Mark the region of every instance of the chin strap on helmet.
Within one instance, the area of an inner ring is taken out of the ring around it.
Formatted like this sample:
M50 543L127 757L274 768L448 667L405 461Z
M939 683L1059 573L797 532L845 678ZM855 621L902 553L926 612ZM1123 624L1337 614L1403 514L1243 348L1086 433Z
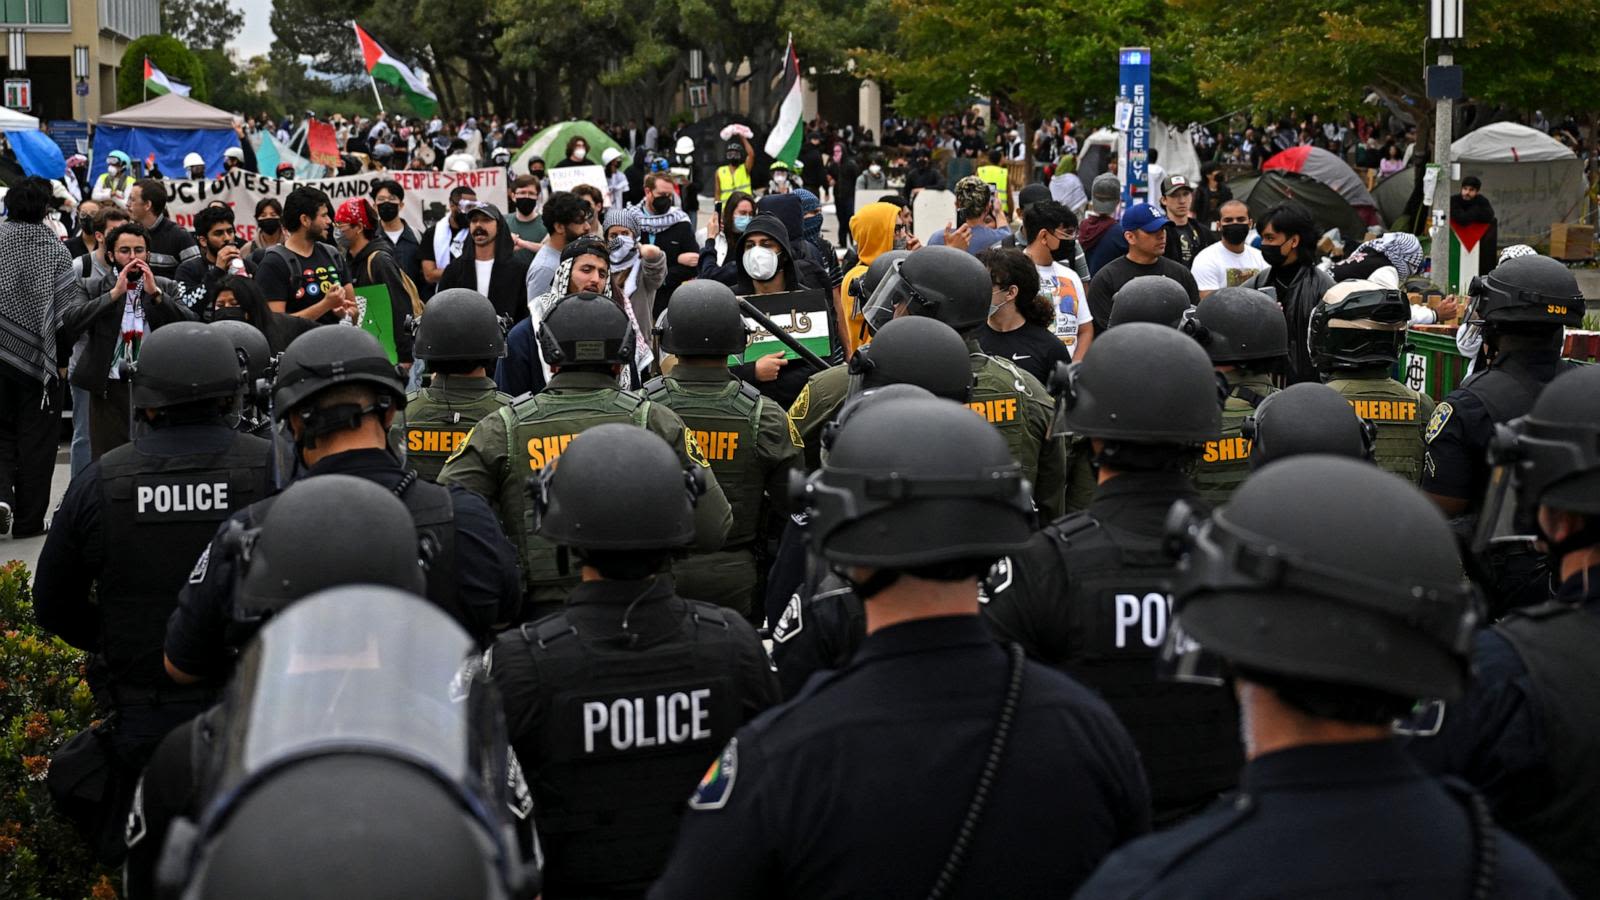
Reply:
M363 406L358 404L348 403L297 410L292 415L300 421L302 428L296 443L300 450L314 449L318 438L324 435L357 428L363 418L369 415L382 415L394 407L394 397L381 394L375 403Z

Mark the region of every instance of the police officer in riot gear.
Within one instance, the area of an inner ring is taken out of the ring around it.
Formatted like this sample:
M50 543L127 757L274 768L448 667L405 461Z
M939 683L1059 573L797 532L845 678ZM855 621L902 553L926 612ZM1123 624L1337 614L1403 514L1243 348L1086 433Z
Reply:
M481 419L440 471L439 483L460 486L488 499L518 549L529 619L556 611L580 578L568 559L528 526L528 481L561 455L580 432L603 423L627 423L645 428L664 438L686 462L708 470L709 464L694 436L675 412L641 395L620 389L617 378L632 358L636 338L626 314L610 299L592 292L565 295L550 309L539 327L538 340L542 354L555 373L545 389ZM720 550L732 524L731 508L713 473L706 471L707 490L695 510L695 551Z
M1177 328L1196 307L1191 303L1188 292L1179 282L1164 276L1139 276L1130 280L1114 294L1112 311L1109 320L1109 327L1136 321L1154 323Z
M517 814L528 812L529 798L514 791L519 783L497 704L473 638L436 607L405 591L367 585L329 590L298 601L268 622L240 659L238 677L224 704L206 718L214 736L192 748L199 766L199 797L190 814L174 822L167 834L156 879L164 895L203 900L262 900L292 896L314 900L383 896L441 900L508 900L534 897L539 890L538 851L519 834Z
M1193 480L1203 500L1212 506L1224 503L1249 472L1250 441L1240 433L1241 422L1277 389L1272 378L1288 356L1287 328L1281 307L1260 291L1239 287L1225 287L1211 294L1198 306L1188 330L1205 350L1227 395L1223 405L1220 437L1205 444Z
M648 399L677 413L694 435L732 510L733 523L722 549L687 557L672 568L678 592L683 596L724 605L748 617L759 614L757 556L768 556L762 544L769 499L783 497L789 472L800 462L799 436L783 408L734 376L728 367L728 357L743 355L749 337L733 291L719 282L703 279L688 282L674 291L668 309L656 328L662 350L675 355L678 361L671 374L648 382L641 393Z
M1242 707L1248 756L1237 794L1179 827L1118 849L1077 896L1081 898L1182 897L1566 897L1554 874L1523 845L1494 826L1482 801L1464 785L1430 778L1394 741L1391 722L1421 698L1459 697L1469 679L1466 653L1477 621L1478 599L1462 579L1455 544L1444 518L1406 482L1363 461L1303 455L1269 465L1246 481L1225 506L1202 523L1185 510L1175 510L1171 544L1185 555L1175 587L1175 654L1218 657Z
M1600 823L1593 814L1600 800L1600 671L1593 648L1600 639L1600 368L1586 367L1562 374L1545 387L1526 416L1498 429L1490 453L1497 467L1491 478L1480 541L1503 540L1522 535L1540 540L1559 585L1552 603L1516 611L1477 635L1473 649L1475 679L1460 702L1448 704L1412 727L1423 735L1411 744L1412 752L1433 770L1460 776L1485 793L1499 822L1540 854L1578 897L1600 895Z
M1271 462L1294 456L1309 454L1328 454L1369 461L1373 460L1377 426L1355 414L1354 408L1337 392L1325 385L1303 382L1272 393L1240 424L1241 435L1251 443L1249 466L1252 473Z
M498 391L490 374L496 361L507 354L504 334L492 303L484 295L466 288L450 288L435 295L427 304L427 312L417 324L414 357L425 361L432 378L425 388L407 394L404 429L407 466L425 478L435 481L446 460L465 440L472 427L481 419L514 402L511 397Z
M796 485L796 497L809 511L808 535L813 547L865 602L867 637L846 667L812 679L799 697L740 730L693 792L669 868L648 895L656 900L693 897L868 896L878 898L1069 895L1109 849L1147 828L1147 793L1132 744L1104 703L1083 687L991 640L979 620L979 579L997 559L1024 545L1032 529L1032 499L1021 468L1000 436L958 403L921 397L865 406L838 431L821 470Z
M1050 407L1048 393L1035 377L1017 368L1012 362L983 354L973 334L987 320L993 285L985 266L965 251L935 246L915 251L889 268L862 313L868 329L874 333L891 319L904 316L923 316L937 319L955 329L967 342L975 384L970 407L999 429L1033 487L1035 503L1043 515L1052 516L1061 513L1066 461L1063 441L1049 435ZM823 409L804 390L791 409L791 415L801 426L802 439L836 414L838 405Z
M273 360L270 346L264 334L255 326L241 320L224 319L211 322L211 328L222 333L232 342L244 370L243 401L239 410L236 428L246 433L270 439L272 424L269 413L270 399L261 388L263 379L267 378Z
M237 409L242 378L234 347L221 333L198 323L177 323L149 334L132 377L131 400L135 416L150 429L92 464L71 483L54 518L39 559L34 587L34 610L41 626L93 655L88 675L103 722L95 731L107 740L84 740L71 745L90 755L59 754L52 781L63 785L78 763L88 763L109 745L117 796L105 798L104 817L115 835L139 770L164 733L205 707L209 691L172 684L162 667L161 646L176 594L219 523L269 490L267 442L232 430L225 419ZM104 858L114 862L121 842L84 835Z
M1083 359L1058 378L1057 427L1091 439L1099 481L1090 508L1052 523L1009 559L1009 573L993 587L984 611L991 629L1004 640L1018 641L1035 659L1060 667L1104 696L1133 736L1150 779L1156 822L1171 822L1198 810L1234 784L1240 759L1237 708L1231 694L1220 686L1176 683L1158 676L1156 665L1167 629L1173 562L1162 550L1167 512L1175 500L1198 503L1198 495L1187 474L1205 443L1216 439L1220 424L1216 381L1205 353L1193 339L1173 329L1148 323L1127 323L1096 337Z
M935 396L963 403L971 403L976 380L970 366L966 342L958 332L937 319L922 317L907 317L891 321L878 330L873 343L859 349L846 368L850 374L848 397L853 398L864 392L896 384L915 384Z
M1377 428L1376 461L1380 467L1415 483L1421 481L1425 448L1423 436L1436 407L1432 398L1391 378L1390 373L1405 343L1411 305L1401 293L1361 279L1338 283L1328 290L1310 316L1309 335L1311 358L1326 384L1346 398L1360 417L1373 421Z
M311 330L293 342L279 360L272 401L275 417L288 425L305 477L341 473L367 479L395 493L407 508L428 560L426 596L482 641L519 614L520 601L513 550L484 500L468 491L431 484L402 466L389 450L387 435L405 395L402 380L375 337L357 328L328 326ZM181 681L226 677L231 658L228 625L236 618L235 589L243 549L234 532L259 526L273 511L269 501L244 509L218 531L190 574L167 630L165 649L168 673ZM363 531L322 531L318 521L303 522L323 540L353 553L363 552Z
M777 686L754 628L729 609L676 596L668 564L695 540L694 505L703 490L706 471L651 431L622 423L603 423L580 433L555 462L540 471L532 491L535 528L542 537L572 555L583 576L561 611L501 635L488 655L490 674L502 697L512 746L532 781L535 819L547 853L547 897L637 896L659 873L670 851L684 797L736 728L777 700Z

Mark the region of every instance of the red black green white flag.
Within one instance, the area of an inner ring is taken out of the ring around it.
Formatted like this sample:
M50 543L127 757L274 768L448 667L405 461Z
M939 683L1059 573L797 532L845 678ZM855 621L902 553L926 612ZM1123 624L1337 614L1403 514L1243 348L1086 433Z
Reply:
M404 64L358 24L353 24L367 72L372 79L385 82L399 90L409 99L414 109L422 115L433 115L438 109L438 97L427 85L420 75Z
M776 122L764 146L766 153L774 159L783 161L791 168L795 168L802 143L804 130L802 89L799 64L791 36L787 48L784 65L784 75L779 94L781 99Z

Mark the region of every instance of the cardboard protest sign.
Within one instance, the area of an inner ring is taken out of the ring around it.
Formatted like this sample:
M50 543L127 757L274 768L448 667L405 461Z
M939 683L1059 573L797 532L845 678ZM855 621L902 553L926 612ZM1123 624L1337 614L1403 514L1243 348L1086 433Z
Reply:
M613 203L608 186L608 179L602 166L595 165L571 166L547 169L551 192L570 191L579 185L587 184L600 190L608 207Z

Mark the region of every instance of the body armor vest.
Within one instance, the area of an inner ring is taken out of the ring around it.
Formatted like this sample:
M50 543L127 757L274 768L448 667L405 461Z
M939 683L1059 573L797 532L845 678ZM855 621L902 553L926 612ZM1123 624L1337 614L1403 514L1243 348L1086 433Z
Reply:
M1226 373L1230 390L1222 411L1221 431L1218 439L1206 442L1194 472L1193 481L1202 498L1212 507L1225 503L1250 472L1249 459L1252 443L1242 435L1241 428L1244 419L1252 415L1261 401L1277 390L1266 376Z
M1436 405L1430 398L1390 378L1337 378L1326 383L1349 401L1358 417L1373 421L1377 431L1374 447L1374 458L1379 467L1420 485L1426 444L1424 440L1425 429Z
M459 391L445 392L429 388L409 394L404 419L404 442L407 466L428 481L435 481L447 458L465 442L472 428L479 420L512 403L514 398L498 391L488 390L470 399L451 399L464 395Z

